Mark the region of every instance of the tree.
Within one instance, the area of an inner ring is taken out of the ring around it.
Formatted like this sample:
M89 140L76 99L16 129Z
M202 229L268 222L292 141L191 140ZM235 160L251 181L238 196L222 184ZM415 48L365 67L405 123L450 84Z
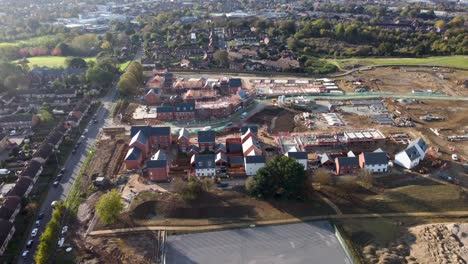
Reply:
M123 78L123 76L122 76L117 85L119 92L123 95L128 96L132 96L137 94L138 92L138 90L135 83L131 80L127 78Z
M99 200L96 205L96 213L101 221L106 225L114 223L118 218L120 214L123 209L123 204L121 201L120 193L115 189L114 189L102 196Z
M173 181L173 187L174 191L180 195L183 200L189 201L196 200L202 193L204 189L204 184L199 180L193 177L191 177L188 182L185 182L181 179L177 179ZM205 188L210 187L208 183L205 183Z
M316 169L313 174L313 182L320 183L318 184L329 186L332 184L332 178L329 172L326 170L322 168L318 168L320 169Z
M298 49L299 44L298 40L293 37L289 38L288 37L287 43L289 50L290 50L294 51Z
M65 65L66 63L67 68L86 68L87 66L87 64L85 60L81 58L77 57L73 57L71 58L67 58L65 61Z
M225 50L218 50L214 53L213 57L215 61L218 65L218 66L223 67L228 67L229 65L229 61L228 52Z
M48 109L42 108L38 111L38 114L40 118L41 121L46 123L52 121L53 119L53 117L51 113L46 110Z
M303 198L305 184L307 179L304 167L295 160L285 156L278 156L267 162L265 167L261 168L253 178L253 183L251 187L250 194L257 197L283 197L289 199Z
M437 20L434 24L435 27L439 29L442 29L445 25L446 24L444 20Z
M358 173L358 179L360 180L364 187L369 188L373 187L375 182L374 176L372 174L369 170L365 169L361 169Z
M98 50L98 39L96 34L82 34L84 35L79 35L74 38L71 42L70 47L73 48L74 52L80 55L83 55L88 56L92 54L95 54Z
M86 75L86 80L92 84L93 85L100 87L104 87L109 86L112 82L114 78L114 75L110 72L106 71L106 70L99 66L94 66L94 67L87 70Z

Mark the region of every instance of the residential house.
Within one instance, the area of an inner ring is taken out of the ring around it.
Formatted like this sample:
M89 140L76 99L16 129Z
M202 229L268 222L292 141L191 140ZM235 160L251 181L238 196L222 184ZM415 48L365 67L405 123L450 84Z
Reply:
M23 197L27 198L30 193L33 187L34 180L29 177L23 176L22 176L20 177L19 177L15 184L15 186L8 192L7 196L14 196Z
M4 254L5 252L9 242L13 236L15 232L15 228L14 224L8 221L9 220L0 219L0 256Z
M256 175L259 169L263 168L265 165L266 161L264 156L256 155L252 155L254 156L245 156L244 159L245 171L248 176Z
M80 118L76 117L78 116L73 115L69 114L71 115L68 115L64 123L64 127L68 129L73 127L77 127L79 124Z
M190 145L187 151L187 153L190 157L196 154L199 154L200 152L200 148L196 145Z
M249 139L251 139L255 141L258 141L258 138L257 133L253 132L249 127L245 132L246 133L242 133L241 138L241 142L242 144L246 142Z
M38 161L39 163L44 164L48 159L54 152L54 146L50 145L51 144L43 143L34 154L32 160Z
M4 133L0 133L0 155L4 151L8 149L12 143Z
M39 161L35 160L31 160L24 170L22 171L21 176L25 176L29 177L33 179L37 179L38 176L42 173L43 169L42 165Z
M235 94L240 90L242 89L242 80L239 78L230 78L228 84L228 89L231 94Z
M353 174L357 173L358 169L360 168L359 164L359 160L358 157L339 157L335 158L336 173L337 175L348 174Z
M228 161L229 165L231 168L235 168L244 167L244 158L241 156L228 156Z
M150 89L149 89L145 96L145 101L147 105L155 105L159 103L160 103L159 91L160 90L156 88L152 88Z
M243 155L246 156L252 156L261 155L262 153L261 148L259 142L255 139L251 137L249 137L242 145Z
M227 153L226 146L225 144L221 143L219 144L217 144L214 149L215 154L219 154L220 153L225 154Z
M6 220L12 223L13 223L15 219L21 208L21 198L18 196L10 196L5 199L0 207L0 219Z
M206 151L213 151L215 146L216 135L215 131L211 130L207 130L209 131L198 131L198 144L201 152Z
M212 177L216 176L216 172L215 155L213 154L206 154L202 155L198 154L196 154L192 156L191 161L192 166L194 166L194 172L195 176L200 177Z
M136 147L133 147L128 150L126 155L124 159L124 162L128 170L136 169L140 168L140 167L143 162L143 157L142 150Z
M169 163L168 165L167 157L164 151L162 150L158 150L151 158L151 159L147 161L146 165L147 173L148 171L148 176L151 181L167 181L168 179Z
M394 163L399 165L407 169L411 169L417 166L425 157L428 147L427 143L421 138L418 138L410 143L406 149L396 154Z
M174 107L172 106L159 106L155 108L156 112L156 117L158 120L165 121L173 121L174 119Z
M134 136L141 130L145 136L149 138L150 142L150 146L154 148L166 148L170 146L172 142L172 137L170 127L163 127L141 126L132 126L130 130L130 136L132 137Z
M359 155L359 163L361 168L369 171L373 173L378 172L376 173L387 172L388 168L388 158L386 153L384 152L364 152Z
M237 155L242 155L242 148L241 139L239 138L227 138L226 141L226 150L229 155L234 155L239 156Z
M175 112L174 111L174 116L176 120L194 120L195 116L195 102L185 102L183 103L179 103L175 104L174 108Z
M228 160L226 154L224 153L217 153L216 156L215 160L216 166L220 167L222 166L226 166L228 164Z
M132 138L129 144L129 147L132 148L139 148L142 152L142 158L145 159L149 153L151 149L150 150L150 145L149 138L145 135L144 134L142 130L139 130Z
M241 134L246 134L248 130L255 135L259 134L258 133L258 126L252 125L254 126L242 126L240 129Z
M299 164L303 165L305 171L308 167L308 156L307 152L294 151L290 151L285 153L285 156L295 159Z
M187 151L190 146L190 132L187 128L183 128L179 131L178 142L179 150L183 152L187 152Z
M35 115L27 114L14 114L16 115L11 115L1 116L0 119L0 127L4 129L16 129L31 128L38 124L40 121L39 117Z
M328 154L322 154L320 157L320 164L321 166L330 167L334 166L335 162L333 158Z

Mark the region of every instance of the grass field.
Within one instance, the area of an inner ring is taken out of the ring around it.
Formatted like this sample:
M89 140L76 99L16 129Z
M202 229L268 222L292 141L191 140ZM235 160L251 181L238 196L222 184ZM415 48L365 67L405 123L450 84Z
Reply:
M327 60L327 61L336 65L340 68L346 68L351 67L354 65L368 66L385 65L414 65L437 66L443 66L456 67L468 69L468 56L458 55L460 56L442 56L438 57L416 58L362 58L340 59L331 59Z
M40 66L38 67L46 66L52 68L53 68L65 67L65 61L67 57L63 56L38 56L40 57L35 57L27 58L29 62L28 65L31 67L35 65ZM96 60L95 59L94 57L90 57L88 58L84 58L87 62L92 61Z

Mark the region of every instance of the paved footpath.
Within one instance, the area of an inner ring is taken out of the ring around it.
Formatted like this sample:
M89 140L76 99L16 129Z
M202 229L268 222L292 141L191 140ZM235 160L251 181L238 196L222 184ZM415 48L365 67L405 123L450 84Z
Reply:
M168 231L172 231L187 232L194 231L198 232L231 229L270 225L287 224L310 221L337 219L349 219L372 218L379 218L386 217L384 218L401 217L436 217L468 217L468 211L447 211L443 212L420 212L398 213L386 213L380 214L376 213L362 214L352 214L330 215L311 216L300 218L292 218L276 220L258 221L214 225L192 226L146 226L131 228L127 228L107 230L98 230L90 232L88 236L98 236L115 235L132 233L163 230Z

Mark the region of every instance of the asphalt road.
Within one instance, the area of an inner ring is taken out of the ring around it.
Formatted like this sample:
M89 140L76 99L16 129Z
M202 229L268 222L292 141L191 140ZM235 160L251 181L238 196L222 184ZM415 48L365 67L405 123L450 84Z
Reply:
M78 175L89 150L94 144L100 132L101 128L111 123L109 117L116 98L116 91L115 86L109 93L108 95L101 99L101 105L96 112L98 123L92 123L87 126L88 131L81 143L76 153L70 155L64 164L65 172L59 186L55 187L51 186L46 197L41 206L40 211L44 216L38 228L38 234L32 239L30 234L28 240L31 239L35 240L31 249L24 248L22 252L27 249L30 252L26 258L20 258L18 263L34 263L33 258L37 248L38 240L45 228L46 224L50 221L52 212L51 203L54 201L65 200L69 193ZM32 229L26 231L31 234Z

